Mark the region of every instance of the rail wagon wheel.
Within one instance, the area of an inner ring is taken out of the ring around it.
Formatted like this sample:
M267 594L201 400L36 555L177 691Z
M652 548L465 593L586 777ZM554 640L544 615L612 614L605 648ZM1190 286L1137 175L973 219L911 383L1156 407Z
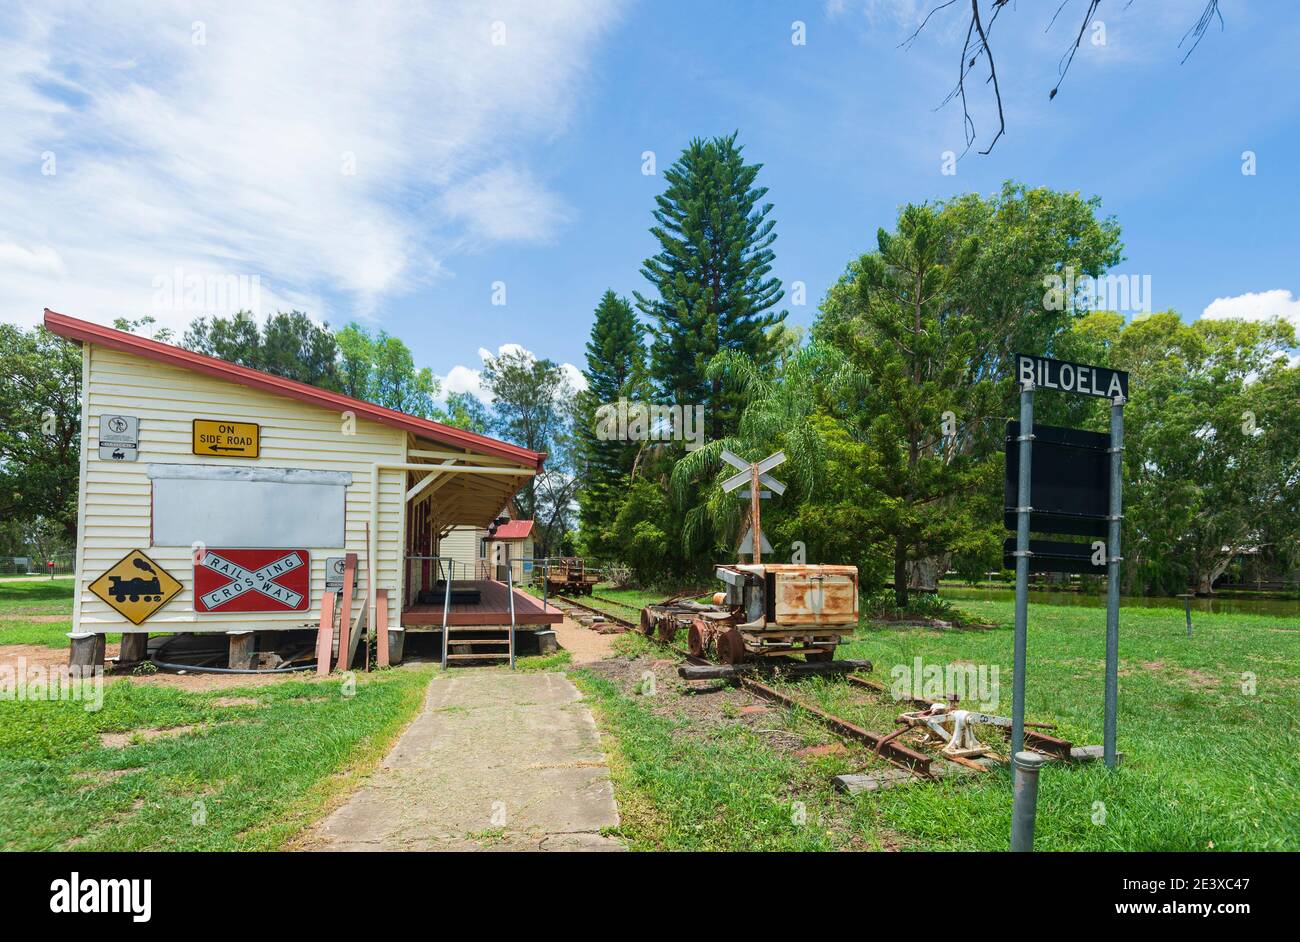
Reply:
M699 619L693 619L688 632L688 650L693 656L700 657L705 656L706 644L706 636L703 625Z
M665 644L669 644L673 643L676 637L678 628L676 623L672 616L668 615L660 618L657 624L657 632L659 640Z
M828 651L819 649L805 648L803 651L805 661L815 663L832 661L834 654L833 650Z
M724 664L740 664L745 660L746 654L743 636L738 628L732 627L719 633L716 640L719 661Z

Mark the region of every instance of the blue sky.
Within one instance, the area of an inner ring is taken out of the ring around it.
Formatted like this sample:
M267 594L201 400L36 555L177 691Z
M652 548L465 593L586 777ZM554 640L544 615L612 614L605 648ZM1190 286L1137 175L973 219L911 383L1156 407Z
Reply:
M790 307L792 323L809 324L826 289L903 203L997 189L1004 178L1098 195L1122 225L1127 258L1116 271L1150 280L1153 305L1200 315L1287 316L1300 326L1300 146L1299 19L1287 0L1223 0L1224 32L1216 24L1184 66L1178 42L1200 13L1201 0L1104 1L1055 102L1046 98L1087 2L1069 0L1051 32L1043 31L1057 2L1024 0L1003 12L992 36L1009 128L990 156L968 152L946 176L943 152L964 150L959 108L937 108L953 83L965 19L958 6L939 14L909 49L898 48L933 3L893 0L444 3L433 12L398 2L366 6L126 3L107 9L44 3L0 15L0 319L33 323L44 306L97 321L147 313L175 326L200 313L211 285L234 276L262 311L295 305L337 325L354 318L400 335L452 388L473 390L482 354L512 343L559 361L580 364L594 306L603 290L644 290L639 263L656 249L647 231L663 172L691 137L738 132L776 208L776 275L806 285L807 305ZM991 96L979 81L970 83L980 148L995 132ZM204 301L186 300L180 284L209 289ZM643 174L645 151L653 151L660 173ZM1245 151L1254 153L1255 174L1242 174ZM492 304L495 283L504 284L505 305ZM804 24L805 44L792 43L796 20Z

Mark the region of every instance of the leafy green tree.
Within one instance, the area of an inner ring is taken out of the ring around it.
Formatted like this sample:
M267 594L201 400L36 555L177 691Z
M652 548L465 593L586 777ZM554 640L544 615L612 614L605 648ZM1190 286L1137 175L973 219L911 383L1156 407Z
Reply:
M113 327L118 330L144 335L163 343L171 343L175 333L171 328L157 327L155 317L147 315L134 320L121 317L114 319Z
M967 375L978 355L973 312L955 311L949 302L974 262L978 246L972 236L946 230L934 207L910 205L903 210L895 233L879 231L877 252L862 256L836 300L847 310L829 333L865 376L865 412L855 418L872 447L872 459L863 470L876 491L883 495L884 528L891 536L896 603L901 607L908 605L911 562L965 546L981 529L965 509L963 499L981 487L994 487L997 469L992 461L979 461L972 449L962 451L955 416L988 415L999 398L996 375L973 380Z
M562 367L549 359L538 359L524 351L508 350L500 355L486 360L482 374L483 385L493 398L491 433L517 445L548 454L544 472L530 480L516 497L516 505L522 516L537 521L536 550L537 555L550 555L570 528L578 479L573 472L576 461L573 427L577 409L574 391Z
M472 393L449 392L447 398L444 421L449 425L479 434L485 435L489 433L492 417L487 407Z
M680 559L680 553L675 551L680 542L679 517L675 512L662 481L652 476L644 475L631 480L612 526L613 538L618 546L621 560L629 566L637 582L643 585L652 585L681 574L676 561Z
M17 521L28 536L56 525L70 544L76 540L81 419L80 400L82 358L80 348L37 326L28 332L10 324L0 324L0 520Z
M1112 361L1130 371L1131 400L1125 408L1126 528L1128 569L1146 591L1175 592L1190 588L1206 595L1238 554L1267 546L1292 547L1300 536L1296 508L1300 501L1300 419L1296 408L1300 369L1289 365L1287 351L1296 344L1294 329L1282 321L1199 320L1187 325L1171 311L1137 319L1117 332L1114 314L1098 314L1089 319L1110 327Z
M856 441L871 443L873 460L864 470L883 496L884 528L890 535L897 603L906 605L909 587L931 584L958 558L966 570L996 565L1001 534L1000 456L1006 418L1014 414L1016 390L1011 377L1014 352L1048 352L1082 311L1074 293L1055 298L1049 285L1085 275L1096 277L1120 259L1119 227L1112 219L1097 219L1098 203L1078 196L1008 183L992 198L969 194L940 204L904 207L894 233L880 230L876 250L855 261L829 293L813 329L813 338L841 348L868 379L869 393L860 403L834 413ZM1054 403L1045 403L1039 421L1051 421Z
M787 316L772 309L784 296L780 281L771 275L775 221L768 218L773 205L761 202L768 189L754 184L762 164L746 164L735 134L710 140L694 139L665 174L666 190L656 198L655 225L650 231L659 243L659 252L644 262L641 271L657 295L650 299L636 292L637 307L647 318L653 338L650 351L652 372L661 392L672 404L705 405L707 435L715 439L734 432L739 420L739 401L723 392L720 379L709 380L706 371L709 361L722 350L744 353L768 371L777 353L767 331Z
M250 311L240 311L228 317L219 315L196 318L185 332L182 345L188 349L244 366L334 391L340 390L335 337L327 325L317 325L304 311L274 312L262 326Z
M602 557L619 556L610 530L622 502L641 443L610 436L609 410L617 411L621 399L639 403L645 395L645 354L641 327L629 302L607 290L595 310L595 321L586 349L586 368L583 372L588 387L579 394L577 433L581 481L578 494L580 528L588 553Z
M185 348L233 363L255 369L263 369L263 360L261 352L261 330L256 318L250 311L242 310L228 317L220 315L197 317L185 331L182 344Z
M440 391L440 383L428 367L415 368L412 352L401 340L381 330L373 334L353 321L336 334L340 389L347 395L402 412L428 418L443 417L434 402Z
M317 325L305 312L294 310L270 315L263 326L260 350L262 370L333 391L338 391L337 344L334 335L327 324Z
M719 485L736 471L720 459L723 448L753 462L782 449L787 460L775 474L789 486L784 495L772 498L761 508L763 527L770 540L792 508L815 497L825 476L826 450L816 418L821 402L855 400L862 392L862 377L836 348L813 343L793 355L778 378L768 375L755 361L741 353L728 351L716 355L706 373L711 380L716 377L744 406L736 434L709 442L675 462L672 472L672 487L678 506L683 507L683 550L688 554L733 556L747 521L749 504L734 493L725 493ZM807 542L803 534L794 534L792 538Z

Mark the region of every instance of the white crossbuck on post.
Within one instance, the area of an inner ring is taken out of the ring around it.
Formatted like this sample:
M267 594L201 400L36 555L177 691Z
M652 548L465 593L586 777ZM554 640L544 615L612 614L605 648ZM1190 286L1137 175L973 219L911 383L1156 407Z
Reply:
M784 452L780 451L758 462L751 463L723 448L721 458L740 472L722 482L724 492L735 492L744 484L750 484L748 496L751 503L750 522L738 549L738 554L751 554L755 563L759 563L763 552L772 553L773 549L761 530L760 501L774 494L784 494L786 485L767 473L787 460Z

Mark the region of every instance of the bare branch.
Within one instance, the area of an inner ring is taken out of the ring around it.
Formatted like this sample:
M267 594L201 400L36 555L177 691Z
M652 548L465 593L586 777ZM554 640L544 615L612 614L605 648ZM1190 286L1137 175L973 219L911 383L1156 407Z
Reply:
M1007 129L998 75L989 42L989 36L1002 9L1010 4L1011 0L986 0L990 4L986 27L980 8L980 0L970 0L970 14L966 36L963 44L957 83L937 107L941 108L957 100L961 101L963 128L966 146L962 156L972 147L977 135L974 122L970 114L965 81L983 56L988 58L989 74L984 84L991 85L998 113L999 127L991 143L980 154L988 155ZM1058 81L1049 93L1049 100L1054 99L1063 83L1088 27L1094 22L1101 0L1086 0L1086 9L1075 38L1064 54L1058 66ZM1180 49L1190 38L1191 44L1181 62L1186 62L1216 18L1222 31L1224 24L1218 0L1207 0L1199 19L1178 44ZM900 48L909 48L935 15L955 5L958 0L944 0L931 9L910 36L899 44ZM1044 31L1050 31L1070 0L1061 0ZM1128 0L1125 9L1132 5L1133 0Z

